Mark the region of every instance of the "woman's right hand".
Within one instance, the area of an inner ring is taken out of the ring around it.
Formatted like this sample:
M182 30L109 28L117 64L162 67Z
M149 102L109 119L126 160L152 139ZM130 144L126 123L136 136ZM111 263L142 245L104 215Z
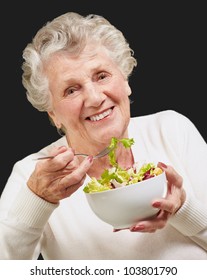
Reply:
M54 148L51 155L55 158L42 160L37 163L35 169L31 175L27 183L28 187L37 195L47 201L51 203L58 203L60 200L70 196L73 193L83 184L86 174L88 170L92 164L93 160L92 156L86 157L81 163L78 159L71 148L62 147Z

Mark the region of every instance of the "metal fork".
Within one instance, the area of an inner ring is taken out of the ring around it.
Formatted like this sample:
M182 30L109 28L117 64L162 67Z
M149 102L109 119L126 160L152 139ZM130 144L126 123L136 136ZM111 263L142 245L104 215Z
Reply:
M105 156L111 152L114 148L115 147L107 147L104 149L96 155L92 157L95 159L97 159ZM39 160L50 159L54 158L56 156L43 156L45 157L40 157L35 159L35 160ZM76 153L73 155L78 156L88 157L89 156L88 154L80 153Z

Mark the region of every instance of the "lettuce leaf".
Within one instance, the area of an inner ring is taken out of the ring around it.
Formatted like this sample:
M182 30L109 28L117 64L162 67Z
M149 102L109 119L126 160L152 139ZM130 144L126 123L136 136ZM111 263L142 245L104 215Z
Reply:
M135 164L134 166L126 170L121 168L118 164L116 160L116 154L115 152L120 142L125 148L130 148L134 144L134 140L128 138L118 139L114 137L111 140L110 147L114 149L109 153L109 157L110 163L112 167L108 169L104 170L99 180L93 177L89 183L84 187L83 191L87 193L95 192L99 192L112 189L117 187L130 185L147 179L158 175L162 173L162 170L153 163L144 163L140 166Z

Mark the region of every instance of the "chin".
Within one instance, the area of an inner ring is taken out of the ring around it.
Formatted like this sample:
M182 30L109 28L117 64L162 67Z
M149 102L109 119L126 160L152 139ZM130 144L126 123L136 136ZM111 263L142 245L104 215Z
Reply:
M105 143L107 146L109 142L110 143L112 137L115 137L119 139L128 137L128 127L129 119L128 121L119 116L119 119L118 117L116 118L106 119L102 125L98 126L94 129L90 130L90 138L98 142Z
M122 129L112 129L114 128L106 130L105 131L101 138L102 139L102 143L103 141L107 143L110 142L112 137L116 137L117 139L126 138L128 137L128 134L126 130L122 131L120 130Z

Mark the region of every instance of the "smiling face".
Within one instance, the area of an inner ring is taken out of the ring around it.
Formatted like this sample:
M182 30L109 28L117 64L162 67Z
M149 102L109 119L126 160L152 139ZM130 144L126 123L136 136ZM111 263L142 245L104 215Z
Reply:
M130 116L130 107L129 96L131 92L128 82L119 69L109 56L105 48L100 46L95 48L93 45L88 45L78 57L71 57L68 53L64 52L53 55L45 66L45 71L48 78L52 101L52 111L48 112L53 121L57 127L64 127L65 132L70 145L75 148L82 146L87 148L87 145L91 146L91 150L95 149L95 146L99 147L108 145L112 137L122 138L127 136L127 128Z

